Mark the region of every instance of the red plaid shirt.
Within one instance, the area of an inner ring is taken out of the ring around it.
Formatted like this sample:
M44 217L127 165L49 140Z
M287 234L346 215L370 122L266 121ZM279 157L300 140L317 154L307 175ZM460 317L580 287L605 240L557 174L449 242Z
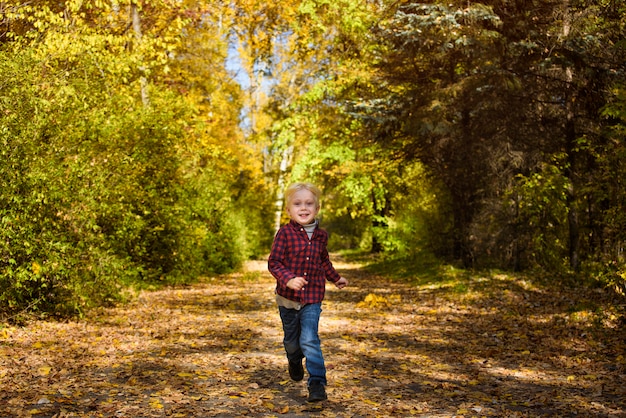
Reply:
M325 230L316 227L310 240L303 226L292 220L287 224L280 228L275 237L269 258L268 267L270 272L277 279L276 293L288 299L304 304L318 303L323 301L326 281L337 282L341 277L334 268L330 260L327 249L328 235ZM287 282L296 277L303 277L309 282L302 290L296 291L287 287Z

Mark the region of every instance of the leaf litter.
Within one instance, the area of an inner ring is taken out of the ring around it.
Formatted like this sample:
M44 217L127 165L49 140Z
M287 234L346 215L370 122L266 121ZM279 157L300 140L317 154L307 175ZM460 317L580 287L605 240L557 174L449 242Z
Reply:
M196 285L142 293L133 304L99 311L78 322L34 321L22 327L3 326L0 330L0 417L221 417L244 416L267 417L376 417L399 416L447 417L626 416L626 346L623 318L604 293L593 290L541 288L510 276L468 279L463 293L439 285L418 286L391 280L369 273L353 263L338 263L338 269L352 284L342 292L329 285L319 330L328 370L328 402L306 404L306 383L289 381L283 349L280 322L273 298L274 282L262 263L251 263L248 272L207 279Z

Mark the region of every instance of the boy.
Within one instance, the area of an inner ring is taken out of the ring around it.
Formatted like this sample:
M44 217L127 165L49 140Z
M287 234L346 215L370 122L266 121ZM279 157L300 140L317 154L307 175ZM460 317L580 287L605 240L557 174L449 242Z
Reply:
M268 268L277 281L276 298L283 327L284 335L283 342L288 361L290 377L295 381L300 381L305 377L301 359L306 358L306 368L309 374L308 383L308 402L315 402L327 399L325 388L326 384L326 371L318 333L318 326L325 289L325 281L329 280L341 289L348 285L348 281L337 273L329 259L327 248L328 236L326 231L318 227L317 215L320 208L320 190L310 183L295 183L286 189L286 211L290 218L290 222L280 228L275 237L269 258Z

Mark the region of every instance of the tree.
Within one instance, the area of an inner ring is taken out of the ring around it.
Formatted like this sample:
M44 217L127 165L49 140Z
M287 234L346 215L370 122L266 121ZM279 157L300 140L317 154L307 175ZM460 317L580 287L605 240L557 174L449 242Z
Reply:
M508 193L516 187L516 178L527 179L549 167L556 167L564 181L545 183L548 188L562 183L569 221L566 229L558 229L557 245L546 250L557 260L564 257L557 251L565 230L569 236L568 252L571 267L576 268L584 250L588 257L590 242L582 242L579 237L592 236L582 232L581 209L586 206L585 217L597 226L599 203L586 192L597 163L582 152L584 143L604 143L598 111L606 99L604 94L613 74L619 74L619 49L601 47L616 44L611 38L618 32L603 30L615 23L615 8L588 2L584 5L545 1L533 3L531 8L521 3L465 4L405 2L388 18L382 20L374 32L378 61L371 60L376 88L362 89L366 100L353 101L350 110L376 132L376 140L388 149L397 151L407 162L418 158L448 188L454 222L452 255L470 266L477 262L520 265L534 262L532 244L546 229L546 224L525 225L516 214L527 202L519 202L520 194ZM536 192L548 195L548 191L535 188ZM483 227L489 218L493 227Z
M6 88L1 97L1 139L9 153L2 154L3 190L0 196L4 210L1 253L2 311L16 313L23 309L51 313L80 313L83 309L119 300L125 287L189 281L202 274L232 270L245 258L263 251L263 243L246 245L243 239L259 237L266 233L263 202L245 210L239 206L254 199L262 180L254 179L255 161L239 139L237 90L225 70L210 75L203 85L192 85L170 71L202 64L186 59L175 59L186 52L185 36L200 37L197 26L187 28L193 18L203 19L178 5L155 2L110 5L93 2L63 3L61 13L44 3L15 4L10 27L21 29L5 35L0 81ZM132 17L142 16L141 40L131 29ZM224 122L220 127L211 120L210 110L219 111ZM215 107L201 102L210 97ZM183 96L185 87L195 94ZM220 57L225 57L225 42Z
M376 140L406 160L419 159L444 183L450 192L454 222L453 235L453 255L463 259L467 265L472 263L472 252L468 234L472 219L485 193L490 167L485 165L489 149L481 138L485 134L483 126L476 123L475 115L492 107L492 89L484 89L478 94L470 95L490 78L490 83L500 83L503 77L492 69L493 46L498 37L494 30L500 22L490 9L475 4L463 11L436 4L408 3L400 7L394 15L380 24L375 33L379 46L376 54L382 58L374 66L381 87L367 92L367 100L354 103L352 112L362 117L369 128L376 131Z

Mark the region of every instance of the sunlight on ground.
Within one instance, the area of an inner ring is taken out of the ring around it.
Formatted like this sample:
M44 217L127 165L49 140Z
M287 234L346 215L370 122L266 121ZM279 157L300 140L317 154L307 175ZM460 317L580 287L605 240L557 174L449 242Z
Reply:
M266 260L249 260L244 263L243 271L246 272L268 272L268 261Z
M617 326L596 332L591 327L600 323L596 311L589 310L589 296L573 289L550 290L509 276L456 277L466 288L462 293L454 281L438 287L432 278L418 284L357 270L354 264L336 263L352 285L342 291L329 284L320 329L329 382L329 401L314 410L305 401L307 383L290 381L282 343L282 330L273 295L275 281L268 272L266 260L249 261L242 272L207 278L198 284L141 293L133 304L100 311L78 322L37 321L24 327L0 328L0 416L59 416L91 417L96 412L103 416L256 416L379 417L394 416L455 417L625 416L619 400L624 398L624 341Z

